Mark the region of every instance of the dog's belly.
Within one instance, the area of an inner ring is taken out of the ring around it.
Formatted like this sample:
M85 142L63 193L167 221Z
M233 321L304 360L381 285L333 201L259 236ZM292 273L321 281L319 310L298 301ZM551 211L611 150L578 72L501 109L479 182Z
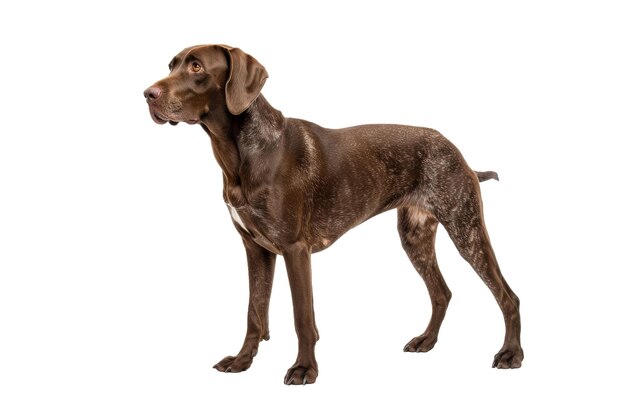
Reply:
M237 209L229 205L228 206L231 218L241 234L249 237L260 246L272 252L280 255L283 251L283 247L285 243L293 240L294 236L300 234L295 231L293 226L283 221L272 221L271 219L261 218L253 214L254 211L248 205ZM304 239L310 246L313 252L318 252L330 246L341 236L355 225L353 221L348 224L342 224L342 222L332 222L333 227L327 228L321 225L311 224L306 227L309 231Z

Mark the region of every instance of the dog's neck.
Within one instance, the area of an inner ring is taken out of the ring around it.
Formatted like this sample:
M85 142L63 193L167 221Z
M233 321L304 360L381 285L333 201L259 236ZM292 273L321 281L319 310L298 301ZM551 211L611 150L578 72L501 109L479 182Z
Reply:
M280 111L273 108L262 95L258 95L260 96L251 104L249 108L240 115L236 117L236 128L234 132L234 137L238 147L242 160L261 151L274 149L279 143L284 129L285 119Z
M243 162L248 163L259 158L250 158L254 155L257 156L261 153L270 154L272 150L278 147L283 133L285 120L281 112L273 108L261 94L242 114L234 116L227 112L226 106L218 106L225 110L219 111L212 111L202 118L202 127L209 134L215 158L222 169L224 178L224 199L227 203L236 208L246 205L247 203L241 187L240 168Z

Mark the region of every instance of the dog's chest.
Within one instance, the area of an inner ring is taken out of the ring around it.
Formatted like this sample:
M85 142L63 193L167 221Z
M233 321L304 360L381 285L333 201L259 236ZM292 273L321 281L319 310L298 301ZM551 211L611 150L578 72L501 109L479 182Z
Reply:
M229 204L227 204L227 205L229 209L232 220L242 228L248 233L250 233L250 232L244 223L240 216L238 212L234 207Z
M248 207L238 209L228 204L230 215L234 223L241 228L240 233L245 233L255 242L259 245L274 253L281 254L280 245L281 237L277 230L269 219L265 218L261 218L252 213L252 209Z

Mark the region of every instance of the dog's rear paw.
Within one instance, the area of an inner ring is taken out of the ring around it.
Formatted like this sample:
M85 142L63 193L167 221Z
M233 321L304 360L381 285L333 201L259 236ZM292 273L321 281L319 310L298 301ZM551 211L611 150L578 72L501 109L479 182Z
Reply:
M289 369L284 379L284 383L287 385L302 385L311 384L315 383L318 373L317 369L313 367L307 367L295 365Z
M228 373L232 372L235 373L244 371L248 369L251 365L253 360L251 355L240 355L236 356L228 356L223 359L212 367L219 371Z
M412 339L410 342L405 345L404 350L406 352L425 352L429 351L433 348L437 341L437 336L434 337L426 335L422 335Z
M513 348L504 348L497 353L494 357L494 360L492 366L493 368L504 369L511 369L520 368L524 357L523 351L520 346Z

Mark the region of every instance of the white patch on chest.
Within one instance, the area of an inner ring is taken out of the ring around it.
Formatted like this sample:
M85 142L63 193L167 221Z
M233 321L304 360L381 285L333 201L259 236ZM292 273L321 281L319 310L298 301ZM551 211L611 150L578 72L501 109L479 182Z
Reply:
M227 204L228 208L229 208L230 214L233 220L239 225L247 232L250 233L248 229L247 229L237 211L234 207L229 204Z

